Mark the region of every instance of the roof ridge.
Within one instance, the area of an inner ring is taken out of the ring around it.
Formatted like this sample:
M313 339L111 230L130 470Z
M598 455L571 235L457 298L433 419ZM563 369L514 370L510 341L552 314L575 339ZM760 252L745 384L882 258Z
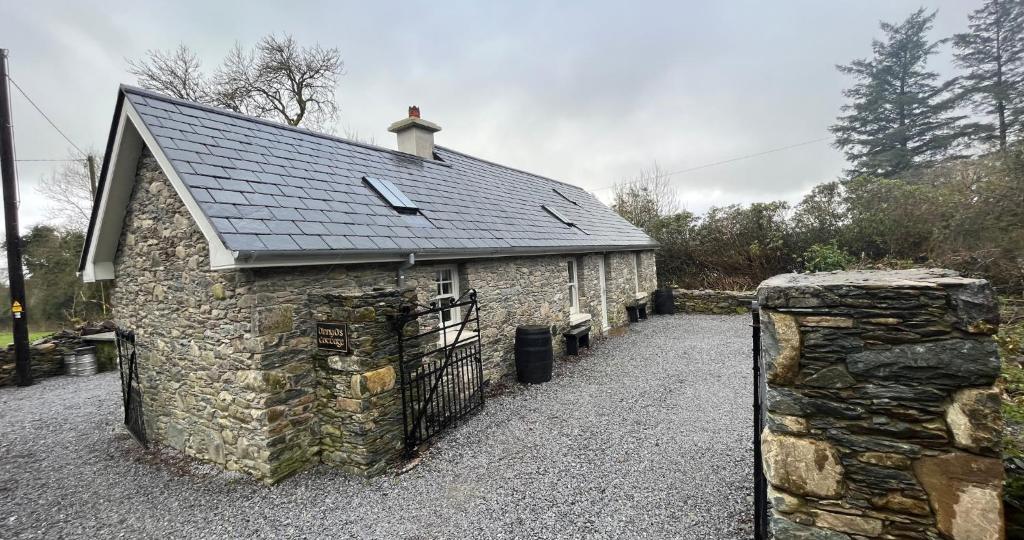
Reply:
M157 92L122 83L119 86L121 91L176 104L207 111L290 131L373 150L380 151L429 163L445 165L436 161L423 158L419 156L375 145L315 131L309 129L281 123L240 113L223 108L178 98Z
M439 148L443 150L457 154L467 158L482 162L505 169L525 174L544 180L572 187L583 191L589 193L589 191L582 187L568 182L555 179L514 167L509 166L486 159L471 155L461 151L455 150L449 147L435 144L435 148Z

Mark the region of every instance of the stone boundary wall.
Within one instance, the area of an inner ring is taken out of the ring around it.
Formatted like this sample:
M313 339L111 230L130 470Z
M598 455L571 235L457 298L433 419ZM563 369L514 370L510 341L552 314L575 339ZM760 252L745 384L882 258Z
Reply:
M674 301L677 312L684 313L723 314L744 314L748 313L752 301L756 299L756 291L698 290L673 289Z
M763 282L758 289L766 395L762 449L765 474L769 482L770 524L776 538L860 539L865 538L940 538L1001 540L1003 536L1000 392L993 386L1001 367L993 337L999 321L994 293L986 281L959 277L950 270L916 270L780 275Z
M84 328L80 328L76 330L62 330L31 343L31 373L34 381L41 379L65 374L64 355L73 353L76 348L91 345L99 345L94 342L85 341L81 339L83 331L93 333L107 328L102 326L99 330ZM15 377L16 362L14 345L11 344L0 350L0 387L16 385ZM97 347L97 366L100 371L111 370L116 363L116 355L111 359L109 351Z

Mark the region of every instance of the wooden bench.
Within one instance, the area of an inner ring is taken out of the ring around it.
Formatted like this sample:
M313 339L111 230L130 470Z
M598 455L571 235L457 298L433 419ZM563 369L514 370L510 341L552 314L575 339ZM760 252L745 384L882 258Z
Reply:
M589 340L589 336L591 328L590 324L585 324L571 328L563 334L566 340L566 354L575 356L579 354L579 348L584 347L589 348L590 344Z

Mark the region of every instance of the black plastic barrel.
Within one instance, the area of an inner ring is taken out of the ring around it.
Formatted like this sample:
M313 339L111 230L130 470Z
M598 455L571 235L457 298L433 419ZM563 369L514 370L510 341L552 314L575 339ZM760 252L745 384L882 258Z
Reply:
M515 342L515 357L518 380L523 383L536 384L550 381L552 376L553 356L552 338L549 327L540 325L527 325L517 327Z
M659 289L654 292L654 312L659 315L669 315L675 313L674 294L672 289Z

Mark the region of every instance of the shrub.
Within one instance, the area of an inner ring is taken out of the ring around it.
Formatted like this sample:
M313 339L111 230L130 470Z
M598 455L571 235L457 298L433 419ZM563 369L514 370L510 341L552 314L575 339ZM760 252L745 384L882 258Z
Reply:
M816 244L811 246L803 255L801 259L805 271L812 272L824 272L838 270L844 270L851 266L856 260L845 252L834 242L826 244Z

